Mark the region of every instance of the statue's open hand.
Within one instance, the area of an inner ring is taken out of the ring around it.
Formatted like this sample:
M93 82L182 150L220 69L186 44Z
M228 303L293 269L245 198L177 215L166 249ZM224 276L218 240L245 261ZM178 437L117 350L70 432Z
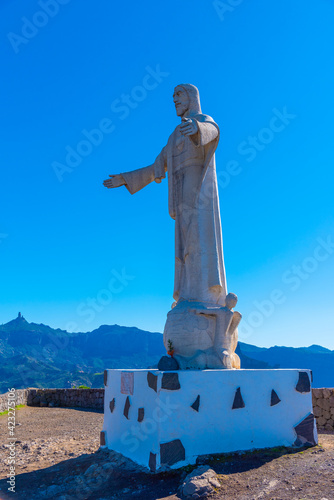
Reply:
M180 130L183 135L188 136L194 135L198 130L198 126L196 120L195 120L188 118L184 118L182 119L182 123L180 126Z
M104 180L103 185L109 189L112 188L116 188L126 184L126 183L122 175L121 174L117 174L115 175L109 175L110 179L108 179Z

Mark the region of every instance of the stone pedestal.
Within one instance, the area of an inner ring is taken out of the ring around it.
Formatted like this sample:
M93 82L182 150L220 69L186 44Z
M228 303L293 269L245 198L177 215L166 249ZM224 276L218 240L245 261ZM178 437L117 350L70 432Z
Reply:
M151 470L156 471L166 466L177 468L194 463L199 455L203 455L281 446L301 446L305 444L315 445L317 440L315 421L312 411L311 374L309 370L288 369L270 370L226 370L187 370L162 372L158 370L105 370L104 426L101 435L101 445L119 452Z

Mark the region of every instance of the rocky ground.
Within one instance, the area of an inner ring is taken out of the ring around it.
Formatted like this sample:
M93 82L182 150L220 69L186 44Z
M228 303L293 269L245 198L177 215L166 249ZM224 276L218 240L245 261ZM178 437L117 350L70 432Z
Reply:
M8 435L8 415L0 416L0 500L15 499L51 499L64 500L81 499L104 500L108 499L173 500L181 498L181 488L187 475L193 471L193 467L157 474L146 473L141 467L113 452L99 451L99 433L102 427L103 413L77 409L26 407L16 412L15 446L16 460L16 493L8 492L7 482L9 449L6 444ZM198 471L210 478L209 499L263 500L334 500L334 434L328 432L319 434L319 446L298 451L281 449L203 459L201 463L211 466L209 472L202 468ZM191 479L184 491L191 492L196 486L196 477ZM198 484L203 484L203 480L198 480Z

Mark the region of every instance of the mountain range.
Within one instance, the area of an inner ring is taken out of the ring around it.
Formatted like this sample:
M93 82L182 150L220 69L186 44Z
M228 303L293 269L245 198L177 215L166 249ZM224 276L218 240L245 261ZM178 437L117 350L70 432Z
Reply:
M8 388L43 387L69 387L83 385L94 387L103 387L103 372L105 368L152 368L156 366L161 356L166 354L161 333L144 331L134 327L127 327L116 325L104 325L90 332L82 333L70 333L66 331L52 328L43 324L30 323L19 313L17 318L0 326L0 393L7 392ZM303 348L281 347L277 346L269 348L257 347L239 341L237 352L241 359L241 367L254 369L275 368L290 368L309 369L313 371L314 387L334 387L334 351L315 345Z

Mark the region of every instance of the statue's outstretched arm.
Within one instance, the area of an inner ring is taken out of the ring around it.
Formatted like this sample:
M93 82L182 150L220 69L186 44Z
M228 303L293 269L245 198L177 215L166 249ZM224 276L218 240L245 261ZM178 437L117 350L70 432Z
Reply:
M164 176L167 169L166 148L164 148L153 164L143 168L132 171L121 173L123 174L109 175L110 178L104 181L103 185L109 189L125 185L128 190L131 194L134 194L146 186L154 180L159 183Z
M124 185L131 194L134 194L146 186L154 180L155 180L155 176L154 165L150 165L150 166L116 175L109 175L110 179L105 180L103 183L104 186L108 188L115 188Z

